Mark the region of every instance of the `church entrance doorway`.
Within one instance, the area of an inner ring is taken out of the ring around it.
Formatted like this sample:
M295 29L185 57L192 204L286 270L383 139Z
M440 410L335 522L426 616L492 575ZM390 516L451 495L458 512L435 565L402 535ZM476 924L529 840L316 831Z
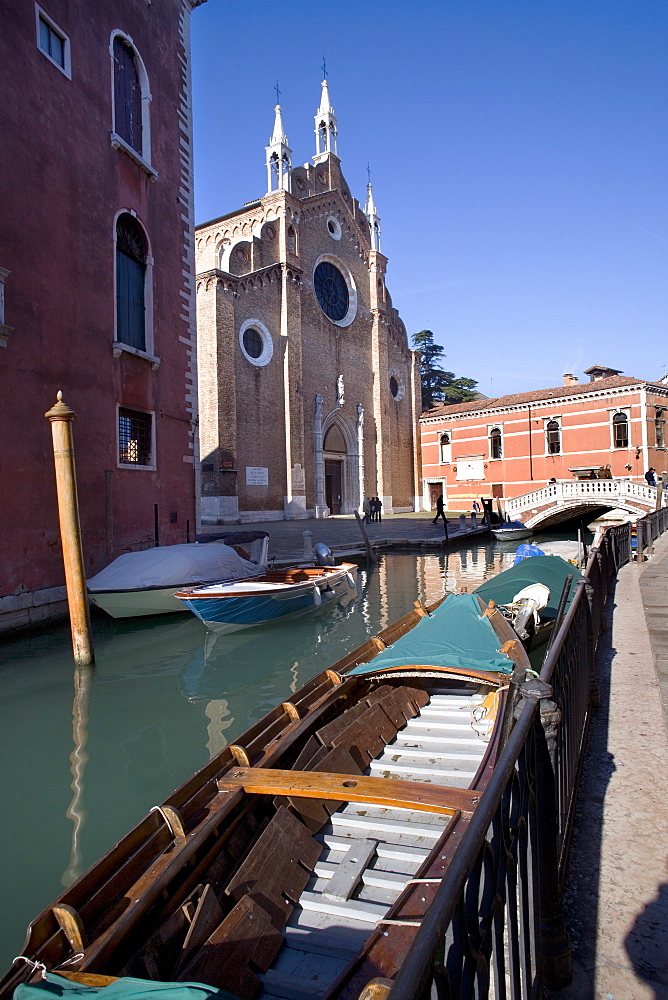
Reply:
M325 501L332 515L340 514L345 501L345 483L344 464L347 454L346 442L339 426L335 423L328 429L323 442L325 489Z
M343 461L339 459L325 459L325 487L326 503L332 515L337 515L341 513L342 494L343 482Z

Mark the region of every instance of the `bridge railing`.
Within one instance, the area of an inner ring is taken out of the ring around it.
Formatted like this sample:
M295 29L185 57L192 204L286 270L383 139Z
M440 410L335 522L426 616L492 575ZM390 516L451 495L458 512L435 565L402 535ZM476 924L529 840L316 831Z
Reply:
M581 763L591 711L597 700L595 657L610 585L619 568L631 558L631 528L627 524L610 527L592 552L569 609L536 681L513 677L509 697L513 697L515 721L491 779L420 926L409 955L389 991L388 1000L477 1000L491 996L508 1000L528 1000L543 995L544 990L564 988L570 981L570 948L562 917L561 898ZM661 511L644 519L657 534L668 528L668 511Z
M565 482L558 482L510 499L505 500L505 510L509 516L514 517L532 508L542 506L550 502L556 503L569 501L580 498L595 502L599 500L602 506L613 500L632 500L649 509L656 505L657 488L644 483L640 483L624 478L608 479L576 480Z

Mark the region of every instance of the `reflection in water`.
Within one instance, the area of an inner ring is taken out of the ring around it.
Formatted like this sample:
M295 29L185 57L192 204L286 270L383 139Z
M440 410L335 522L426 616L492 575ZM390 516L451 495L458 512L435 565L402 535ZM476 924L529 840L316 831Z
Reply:
M93 624L97 666L75 673L73 705L71 643L68 629L58 627L6 644L0 668L3 720L0 726L0 773L5 811L0 829L0 872L5 904L0 910L0 964L7 965L20 950L26 924L61 891L61 882L71 881L195 771L309 679L411 609L416 599L429 604L447 592L470 588L512 563L514 550L479 542L472 548L427 555L386 555L377 568L360 567L356 599L294 622L217 637L192 615L121 622L95 616Z
M61 884L67 887L76 880L83 871L81 850L79 844L79 837L86 815L82 805L83 797L83 782L85 767L89 758L86 749L88 738L88 713L93 671L92 666L75 666L74 675L74 697L72 709L72 735L74 746L70 759L72 779L71 788L73 795L66 813L67 818L73 822L70 859L67 869L62 873Z

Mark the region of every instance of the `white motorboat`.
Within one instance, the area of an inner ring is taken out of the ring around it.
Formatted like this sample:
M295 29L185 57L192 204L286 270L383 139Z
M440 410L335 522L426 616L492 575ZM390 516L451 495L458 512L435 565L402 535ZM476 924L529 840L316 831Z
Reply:
M114 618L124 618L184 612L184 604L175 598L175 593L188 587L202 586L221 581L231 582L253 578L264 573L267 561L268 537L266 532L255 531L251 532L230 532L208 543L189 543L155 547L121 555L87 582L90 601Z
M495 538L501 541L513 541L529 537L533 534L533 529L529 528L520 521L507 521L502 524L492 528L492 533Z

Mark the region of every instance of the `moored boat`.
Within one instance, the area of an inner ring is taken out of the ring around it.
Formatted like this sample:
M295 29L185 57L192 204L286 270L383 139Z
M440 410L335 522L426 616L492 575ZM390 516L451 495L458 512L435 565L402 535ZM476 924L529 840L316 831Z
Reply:
M563 617L573 598L575 591L573 585L582 575L576 566L557 555L536 555L521 560L511 567L480 585L475 591L485 602L493 601L511 623L528 650L535 648L548 640L557 619Z
M502 614L474 594L451 596L427 608L419 607L306 684L187 781L31 923L21 961L1 981L3 997L34 973L36 962L77 983L103 987L119 975L166 982L201 982L248 1000L258 997L357 996L372 978L395 976L493 771L499 749L509 673L529 669L525 652Z
M225 634L257 626L290 620L319 609L333 601L349 595L356 590L357 566L353 563L343 563L338 566L292 567L281 569L270 569L253 579L178 591L175 596L209 628L218 634Z
M209 583L222 580L233 581L252 578L263 572L267 562L268 536L265 531L231 532L205 544L189 543L154 547L140 551L124 553L88 581L88 591L91 602L114 618L124 618L183 612L183 604L173 596L184 587Z
M519 521L507 521L502 524L491 529L493 535L497 540L504 541L513 541L528 537L533 534L533 529L529 528L523 523Z

